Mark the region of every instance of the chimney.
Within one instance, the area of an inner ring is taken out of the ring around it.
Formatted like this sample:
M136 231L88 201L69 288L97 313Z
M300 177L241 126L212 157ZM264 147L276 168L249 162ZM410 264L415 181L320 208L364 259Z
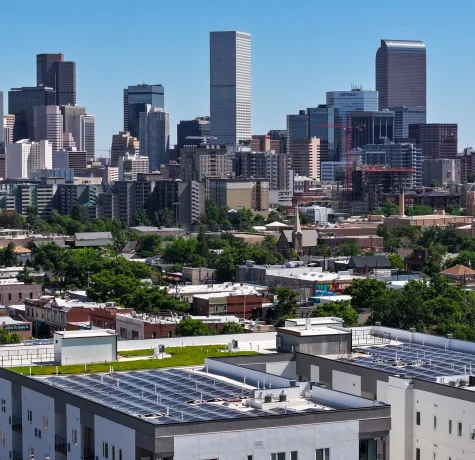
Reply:
M404 217L405 213L405 203L404 190L402 190L399 196L399 217Z

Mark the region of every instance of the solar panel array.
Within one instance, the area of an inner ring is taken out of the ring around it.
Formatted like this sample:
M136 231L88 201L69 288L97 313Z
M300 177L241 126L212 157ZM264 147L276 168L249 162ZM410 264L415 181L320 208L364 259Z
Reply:
M405 343L398 345L374 346L360 348L356 348L352 351L368 355L367 356L354 358L353 362L358 365L395 374L405 373L407 377L412 377L430 381L437 381L437 377L465 375L475 374L475 355L466 353L417 344L409 343Z
M251 390L216 379L211 376L191 372L181 369L134 371L114 374L96 374L41 378L41 381L65 391L100 404L158 425L163 424L243 418L261 416L278 415L280 411L268 410L253 410L246 412L222 405L216 404L216 401L241 399L251 396Z

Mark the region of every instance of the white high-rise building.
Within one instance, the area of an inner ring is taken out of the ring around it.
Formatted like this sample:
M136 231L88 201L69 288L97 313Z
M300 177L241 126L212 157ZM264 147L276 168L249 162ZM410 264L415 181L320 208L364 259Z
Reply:
M77 150L85 150L87 153L87 157L88 161L95 161L95 116L87 114L84 117L84 147Z
M232 146L251 139L251 34L235 31L210 32L210 120L211 136L217 138L217 143Z
M4 140L5 144L9 143L13 143L13 134L15 119L15 115L11 114L6 114L3 116L4 136Z
M78 106L62 106L61 110L63 117L64 129L64 133L70 133L74 141L75 145L78 150L84 150L84 119L86 112L86 108Z
M148 103L145 108L145 112L140 113L139 120L139 133L140 151L141 155L149 157L149 165L150 171L154 171L159 170L161 164L168 164L169 160L169 113L164 111L162 108L153 107Z
M46 140L42 140L38 142L32 142L26 139L13 143L6 144L6 179L21 178L29 178L33 172L43 169L49 169L53 168L52 161L53 156L52 151L52 146L50 142Z
M63 149L63 117L59 106L36 106L34 109L34 141L38 142L42 140L48 140L52 146L53 152L55 152Z

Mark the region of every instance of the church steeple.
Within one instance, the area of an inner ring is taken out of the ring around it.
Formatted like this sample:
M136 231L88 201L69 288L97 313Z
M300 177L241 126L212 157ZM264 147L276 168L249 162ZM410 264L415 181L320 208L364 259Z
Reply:
M293 249L299 253L299 255L302 251L302 232L301 228L300 221L298 206L295 209L295 214L294 225L292 233L292 239Z

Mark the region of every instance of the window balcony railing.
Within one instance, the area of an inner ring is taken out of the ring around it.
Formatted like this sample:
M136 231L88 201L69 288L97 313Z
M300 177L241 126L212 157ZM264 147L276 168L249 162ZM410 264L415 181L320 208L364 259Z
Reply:
M64 438L58 435L55 435L55 451L65 455L67 455L67 440Z
M21 434L22 432L22 418L16 416L12 416L12 430L16 432Z

